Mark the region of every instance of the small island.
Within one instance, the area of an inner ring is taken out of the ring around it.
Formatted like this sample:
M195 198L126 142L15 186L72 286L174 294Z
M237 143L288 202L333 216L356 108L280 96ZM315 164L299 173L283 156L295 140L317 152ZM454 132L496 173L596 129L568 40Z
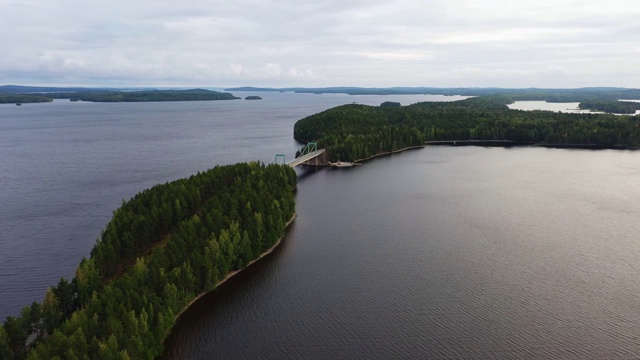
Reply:
M261 100L263 99L259 96L249 96L245 97L245 100Z

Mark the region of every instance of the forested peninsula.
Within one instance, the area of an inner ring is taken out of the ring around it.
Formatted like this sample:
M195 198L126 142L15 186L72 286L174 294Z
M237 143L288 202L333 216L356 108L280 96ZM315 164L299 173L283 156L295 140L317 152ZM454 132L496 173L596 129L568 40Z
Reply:
M405 106L390 106L386 103L379 107L360 105L344 105L304 118L294 125L294 136L298 139L317 142L319 147L326 148L331 161L354 161L411 147L422 146L431 141L490 140L503 140L523 144L556 145L560 146L622 148L638 148L640 144L639 116L619 116L607 114L585 114L511 110L505 105L512 100L505 96L486 96L451 102L426 102Z
M136 195L116 210L91 252L91 257L82 259L71 282L63 278L48 290L42 303L35 302L23 309L18 317L9 316L0 330L0 359L152 359L162 353L164 340L170 333L175 319L188 304L200 295L214 289L216 284L271 249L283 235L287 224L293 218L295 209L294 194L297 179L294 170L288 166L242 163L219 167L186 178L155 186Z

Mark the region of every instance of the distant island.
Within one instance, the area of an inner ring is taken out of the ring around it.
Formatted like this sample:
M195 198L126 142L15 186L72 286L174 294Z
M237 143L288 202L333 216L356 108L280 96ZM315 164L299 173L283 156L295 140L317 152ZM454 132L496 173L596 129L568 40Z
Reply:
M220 92L202 89L172 90L136 90L75 88L54 88L14 86L0 86L0 103L21 103L50 102L54 99L69 99L73 101L108 102L150 102L173 101L199 101L222 100L234 100L240 98L226 92Z
M106 91L88 92L66 93L51 93L44 95L53 99L65 99L98 102L152 102L175 101L198 101L221 100L229 100L240 99L229 93L224 93L201 89L192 89L190 90L163 90L141 91L131 91L127 92L121 91Z
M0 104L8 104L37 103L50 102L54 100L46 96L38 95L33 95L11 94L0 94Z
M259 96L249 96L245 97L245 100L261 100L263 99Z

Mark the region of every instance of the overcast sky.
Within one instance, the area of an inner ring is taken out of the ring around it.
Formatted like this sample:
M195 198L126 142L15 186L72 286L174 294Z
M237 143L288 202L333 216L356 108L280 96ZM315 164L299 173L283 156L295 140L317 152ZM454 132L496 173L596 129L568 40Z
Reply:
M218 87L247 85L276 87L297 86L331 86L542 87L622 86L640 88L640 2L618 0L599 1L437 0L363 0L351 1L263 0L187 1L165 0L0 0L0 84L134 86L201 86Z

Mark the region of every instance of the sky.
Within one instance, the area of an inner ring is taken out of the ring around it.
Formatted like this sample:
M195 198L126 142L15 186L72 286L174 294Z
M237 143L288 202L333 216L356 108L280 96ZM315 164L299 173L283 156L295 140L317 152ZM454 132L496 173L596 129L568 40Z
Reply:
M566 88L604 86L640 88L640 5L637 1L499 0L382 0L309 1L305 0L203 0L191 1L157 0L0 0L0 45L0 84L38 85L110 86L224 87L243 86L290 87L356 86L371 87L412 86L455 87L535 87Z

